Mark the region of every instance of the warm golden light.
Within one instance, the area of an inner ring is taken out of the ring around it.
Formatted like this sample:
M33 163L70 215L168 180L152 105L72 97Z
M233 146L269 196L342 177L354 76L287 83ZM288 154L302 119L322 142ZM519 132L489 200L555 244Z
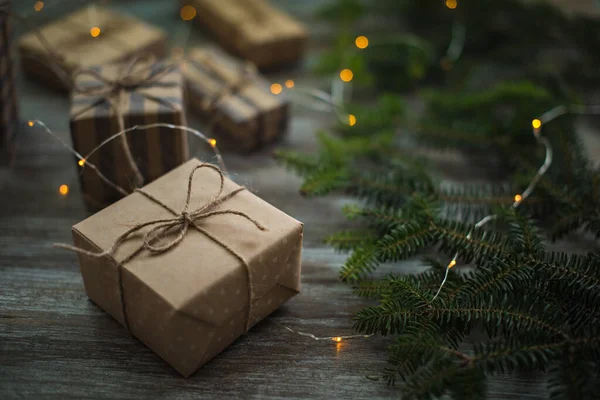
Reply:
M31 127L35 126L34 125L34 122L32 121L28 121L28 125Z
M276 95L277 95L281 93L283 89L281 84L277 83L275 83L271 85L271 92Z
M59 193L64 196L68 194L69 192L69 187L65 184L64 184L59 187Z
M453 260L449 263L447 268L450 269L456 265L457 264L456 260Z
M81 166L85 166L83 165L87 162L86 161L85 159L81 159L78 161L78 165Z
M349 126L354 126L356 123L356 118L353 114L349 114L348 118L348 122Z
M516 202L520 202L522 200L522 196L520 194L516 194L514 197L514 201Z
M353 72L349 69L343 69L340 73L340 77L342 81L346 82L350 82L353 78Z
M216 147L216 143L217 143L216 139L212 138L208 140L208 141L212 148Z
M369 42L367 37L365 36L359 36L355 39L355 43L356 47L360 49L364 49L368 47Z
M90 33L92 37L97 37L99 36L101 31L99 27L95 26L90 29Z
M340 342L342 341L342 337L333 337L332 340L336 342Z
M180 13L181 18L185 21L192 20L196 15L196 8L190 5L186 5L181 8Z
M446 0L446 4L447 8L452 9L456 9L457 5L457 0Z
M295 86L295 82L294 81L290 79L285 82L285 86L288 88L293 88Z
M34 9L39 12L40 11L43 9L44 5L45 4L41 1L37 1L34 6Z
M537 119L534 119L532 122L532 126L534 129L538 129L540 128L542 124L541 120Z

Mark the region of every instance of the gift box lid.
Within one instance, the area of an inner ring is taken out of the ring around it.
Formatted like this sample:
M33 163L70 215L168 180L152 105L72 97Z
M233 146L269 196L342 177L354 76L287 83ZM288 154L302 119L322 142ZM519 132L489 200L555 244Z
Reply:
M249 283L247 273L251 270L251 283L254 299L258 299L277 285L295 292L299 292L300 276L283 273L291 257L298 257L303 228L301 223L246 190L242 190L218 205L215 210L231 210L249 215L267 229L261 231L251 222L236 214L219 214L197 221L198 225L212 236L215 240L191 226L182 241L166 252L155 254L144 249L123 264L123 268L172 305L173 309L205 322L217 325L225 324L232 312L247 308ZM137 224L150 221L174 219L175 214L139 193L135 192L72 227L97 251L104 251L113 245L116 239ZM145 192L158 199L174 211L179 212L184 208L190 174L202 162L192 159L143 188ZM199 168L193 177L189 211L207 205L219 190L220 182L219 174L210 168ZM120 262L139 250L143 241L142 236L153 227L148 226L118 246L112 257L114 263ZM240 187L232 181L225 178L223 192L225 196ZM248 268L222 244L231 249L246 261ZM180 232L174 232L167 240L174 238Z

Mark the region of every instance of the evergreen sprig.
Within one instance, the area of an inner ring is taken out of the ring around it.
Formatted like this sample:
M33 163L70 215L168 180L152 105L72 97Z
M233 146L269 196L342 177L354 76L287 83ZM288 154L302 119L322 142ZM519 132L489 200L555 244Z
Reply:
M597 38L585 34L600 24L587 17L569 18L550 5L537 2L481 0L476 2L460 1L458 15L434 0L363 2L352 0L337 0L320 15L337 26L341 34L335 49L320 66L322 72L333 73L344 59L354 62L358 83L385 86L386 91L373 106L350 104L347 109L357 117L355 126L338 124L332 133L319 132L319 152L312 156L284 150L276 154L280 161L305 178L300 192L309 197L340 191L355 197L357 202L342 211L357 227L330 235L325 242L349 256L340 271L340 279L352 286L356 295L374 301L355 315L355 329L361 333L391 336L388 367L382 372L387 383L399 386L403 398L428 399L446 395L458 399L486 398L488 376L521 371L538 371L548 375L548 394L555 399L600 398L600 259L595 240L600 237L600 173L589 160L575 131L574 118L566 115L542 127L554 150L553 165L539 181L534 193L515 210L513 195L524 191L546 156L531 133L531 120L568 99L574 100L575 87L583 81L569 72L575 64L581 66L586 85L596 80L588 65L598 65ZM441 82L437 62L447 47L451 28L458 16L467 31L464 61L459 60L445 76L446 84L420 92L425 112L417 118L398 92L421 83ZM493 168L497 181L446 185L427 154L449 150L461 152L474 168ZM366 11L392 21L420 21L414 33L386 32L386 41L370 35L372 46L347 58L347 47L352 46L353 30ZM551 241L574 234L592 238L589 255L552 250ZM577 54L562 60L558 73L543 62L542 50L575 44ZM423 255L426 271L404 275L401 260ZM497 215L494 222L478 229L474 223L488 213ZM513 72L481 76L481 71L491 66ZM460 267L447 270L447 262L457 254ZM378 271L383 264L395 271L382 277ZM439 295L435 295L446 273L446 282ZM370 74L369 79L358 79L361 74Z

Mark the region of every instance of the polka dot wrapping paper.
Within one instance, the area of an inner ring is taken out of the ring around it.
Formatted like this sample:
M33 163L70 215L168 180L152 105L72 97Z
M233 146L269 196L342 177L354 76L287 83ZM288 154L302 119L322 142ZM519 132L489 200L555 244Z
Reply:
M86 291L91 300L125 326L140 340L184 376L190 375L234 341L247 330L299 292L303 224L225 178L222 194L225 199L208 212L209 216L195 221L176 245L164 252L154 253L143 247L144 235L154 227L148 226L118 245L110 256L98 257L79 254L79 261ZM220 176L213 168L196 168L203 163L193 158L142 189L165 205L160 205L140 193L135 192L74 226L73 236L76 247L95 252L105 251L113 245L117 238L135 226L150 221L175 219L183 224L187 214L173 215L185 209L190 173L195 170L191 183L189 210L202 210L219 192ZM182 232L177 228L161 241L172 241ZM239 214L245 214L260 224L261 228Z

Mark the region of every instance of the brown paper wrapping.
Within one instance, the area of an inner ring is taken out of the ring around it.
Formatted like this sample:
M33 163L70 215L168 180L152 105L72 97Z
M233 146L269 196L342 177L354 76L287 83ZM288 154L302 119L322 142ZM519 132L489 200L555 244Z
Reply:
M56 88L65 90L69 89L56 75L48 65L55 63L69 75L78 68L120 61L128 60L141 54L151 53L160 58L166 56L166 41L167 35L161 30L132 17L117 13L101 7L96 7L92 20L88 8L84 8L40 28L40 32L61 58L57 60L49 56L46 49L42 44L37 36L30 32L20 38L18 45L21 56L21 64L25 73L40 82ZM90 33L91 26L96 26L100 28L100 35L94 38Z
M11 31L12 31L10 18L7 14L0 13L0 156L4 162L10 158L9 154L13 146L17 134L18 122L17 103L15 79L12 54L11 51ZM0 1L0 10L10 11L10 1Z
M248 284L246 267L222 246L191 227L182 241L168 252L155 255L144 250L122 266L123 296L131 332L184 376L189 376L244 333L248 303ZM201 226L244 258L252 275L254 298L250 310L252 326L299 292L303 225L244 189L217 207L247 213L266 227L267 231L260 231L250 222L235 215L218 215L199 221ZM138 193L134 193L72 227L75 246L92 251L102 251L111 246L117 237L138 223L164 218L174 218L170 212ZM124 325L118 281L117 263L131 254L141 245L142 238L137 236L119 246L114 257L95 258L80 254L79 261L86 291L91 300ZM194 158L143 189L175 210L183 210L190 171L201 162ZM195 174L190 209L195 209L206 204L217 193L220 181L216 172L204 167ZM224 196L240 186L226 178Z
M179 68L173 68L153 85L128 91L122 111L126 128L136 125L145 125L159 122L177 125L187 125L183 105L183 79ZM184 132L162 127L135 131L126 134L131 152L147 184L189 159L187 137ZM103 141L119 131L118 121L110 105L102 97L74 92L72 96L70 128L74 149L85 156ZM127 190L132 189L132 171L128 163L120 140L115 140L104 146L89 159L108 179ZM96 208L105 206L123 197L117 191L106 184L89 168L84 168L80 178L82 190L87 201ZM106 65L92 68L108 79L115 79L123 65ZM101 83L87 75L82 75L76 80L82 88L96 87ZM163 68L163 63L158 63L153 66L154 71Z
M201 48L194 48L189 51L183 71L185 82L187 103L192 110L200 114L207 123L211 124L211 128L218 140L220 147L243 152L251 151L276 140L287 130L289 118L289 103L284 96L271 94L268 81L256 73L246 75L238 89L231 94L220 97L223 92L240 80L244 75L243 71L245 63L209 46ZM219 97L220 99L210 110L205 107L205 103Z
M302 24L283 12L274 8L266 0L183 0L181 4L188 4L194 6L197 11L196 21L213 34L223 46L243 58L251 61L260 68L272 68L298 61L304 52L307 40L307 30Z

